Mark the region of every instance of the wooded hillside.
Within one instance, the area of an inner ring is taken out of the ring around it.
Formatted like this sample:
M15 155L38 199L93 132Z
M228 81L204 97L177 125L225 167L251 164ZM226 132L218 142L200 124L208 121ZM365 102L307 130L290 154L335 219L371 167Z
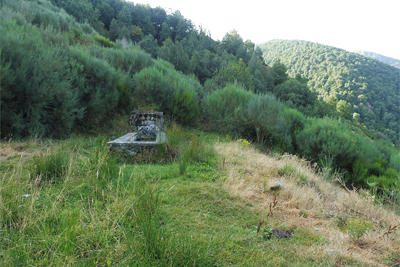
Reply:
M395 143L399 143L400 135L400 70L368 57L329 46L304 41L274 40L260 45L267 64L271 65L278 60L287 66L289 76L293 77L297 74L301 74L310 80L308 84L312 91L317 93L318 97L330 105L338 108L350 105L347 111L349 116L364 124L369 129L381 132Z

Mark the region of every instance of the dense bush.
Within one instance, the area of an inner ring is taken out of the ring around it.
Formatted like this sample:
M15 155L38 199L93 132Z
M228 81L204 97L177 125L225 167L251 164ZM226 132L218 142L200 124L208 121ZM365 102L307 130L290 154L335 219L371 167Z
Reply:
M127 79L126 74L116 70L106 62L100 59L91 57L85 48L77 47L71 47L70 50L71 63L74 64L74 69L78 69L78 76L74 79L72 84L76 88L81 88L78 92L79 105L85 108L85 117L81 122L81 126L90 127L94 124L98 124L102 122L104 116L109 114L117 106L119 98L119 93L117 88L119 84Z
M170 115L182 124L191 124L196 121L200 113L200 105L199 107L200 98L203 94L203 88L194 77L184 75L176 71L172 65L162 60L158 60L155 65L144 69L138 73L134 75L135 86L134 97L138 104L143 105L150 105L155 104L160 107L160 110Z
M282 127L284 123L283 118L281 114L284 108L283 104L280 103L273 95L269 94L262 95L255 95L247 104L244 109L244 116L243 120L248 122L251 128L256 132L257 138L257 143L263 143L272 138L279 139L283 131Z
M170 113L177 122L183 125L190 125L196 122L200 114L200 107L198 97L195 91L191 90L187 90L181 89L175 95L169 102L168 107Z
M12 19L3 21L0 27L1 59L2 70L1 107L2 136L12 135L19 137L28 135L64 137L69 134L76 119L83 116L82 109L78 107L78 93L71 83L76 77L76 70L71 70L67 51L57 46L48 47L41 38L41 32L52 34L52 29L41 29L31 26L19 26Z
M309 119L304 128L296 137L299 152L310 159L331 160L333 168L338 168L342 170L349 170L356 157L356 149L354 141L354 134L343 125L335 120L327 118L321 119Z
M232 84L228 84L224 89L212 92L212 93L206 96L203 102L204 106L204 111L211 129L224 133L235 134L233 135L241 136L244 130L246 124L241 114L244 110L245 105L254 97L254 94L246 90L242 87L236 86Z

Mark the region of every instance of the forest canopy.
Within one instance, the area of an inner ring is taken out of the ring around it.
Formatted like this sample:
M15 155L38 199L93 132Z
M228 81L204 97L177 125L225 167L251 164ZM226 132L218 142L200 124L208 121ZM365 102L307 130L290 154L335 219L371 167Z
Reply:
M329 46L304 41L274 40L261 45L260 44L266 63L271 65L278 61L283 63L287 67L289 76L293 77L299 74L309 79L308 85L312 91L317 94L318 98L336 109L345 116L365 125L367 129L376 133L380 132L395 143L399 143L400 137L400 70L371 58Z

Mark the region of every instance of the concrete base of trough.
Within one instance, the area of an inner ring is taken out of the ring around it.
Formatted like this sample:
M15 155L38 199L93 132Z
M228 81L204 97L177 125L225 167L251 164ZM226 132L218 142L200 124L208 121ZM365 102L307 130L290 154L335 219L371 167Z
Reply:
M125 135L107 143L110 151L120 151L129 153L131 155L135 155L139 153L148 152L152 153L157 152L160 144L167 142L167 138L166 137L165 132L159 132L157 135L156 140L152 141L134 141L137 134L137 132L132 132Z

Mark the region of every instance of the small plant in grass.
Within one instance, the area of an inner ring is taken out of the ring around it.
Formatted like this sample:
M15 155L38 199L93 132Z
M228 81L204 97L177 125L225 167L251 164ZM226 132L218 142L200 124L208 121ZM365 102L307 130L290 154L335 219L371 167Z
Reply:
M250 143L250 142L245 139L239 139L236 141L242 144L247 148L249 147Z
M259 220L259 223L257 229L257 237L260 231L262 226L268 218L271 214L272 216L272 211L276 206L278 202L276 198L278 197L275 195L274 199L270 204L269 208L269 212L267 214L264 218L263 220Z
M184 174L187 168L190 164L207 162L213 157L215 153L212 147L208 146L208 145L203 143L200 138L193 134L190 141L186 144L182 145L181 151L178 159L179 169L180 174Z
M259 230L259 233L262 235L258 237L261 238L261 237L266 239L270 239L273 233L273 230L271 226L270 225L266 225L265 227ZM253 225L252 227L252 231L257 234L258 234L257 231L258 227L257 225Z
M270 176L270 174L268 174L264 176L263 179L263 191L265 192L267 188L268 184L268 180Z
M64 177L67 171L69 162L69 158L68 154L60 152L55 152L48 154L41 154L33 158L32 176L35 180L39 176L43 180L48 181L53 180L53 181L61 179Z
M357 240L363 236L364 235L365 235L368 230L372 229L372 224L369 222L362 219L352 218L350 218L346 220L347 229L347 233L351 236L353 240Z
M297 172L296 175L297 179L298 177L300 181L299 182L300 184L304 184L308 181L308 177L302 173L301 172Z
M289 176L296 172L295 171L294 167L293 167L289 164L285 164L283 168L278 171L278 174L282 176Z
M301 209L299 213L301 217L307 218L308 217L308 213L306 211L302 210Z

